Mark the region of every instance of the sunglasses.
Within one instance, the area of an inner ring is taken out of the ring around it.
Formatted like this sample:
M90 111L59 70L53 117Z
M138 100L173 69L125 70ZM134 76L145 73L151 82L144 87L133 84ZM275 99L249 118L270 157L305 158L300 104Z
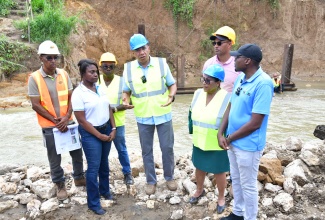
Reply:
M145 76L143 76L141 77L142 83L146 83L147 81Z
M109 70L107 69L113 70L115 67L115 65L113 64L109 65L102 65L101 68L105 70Z
M211 81L214 81L204 77L200 77L200 82L204 83L202 82L204 82L208 85L209 85Z
M213 41L212 44L213 46L217 45L220 46L224 43L228 41L219 41L217 42Z
M45 57L47 61L58 60L59 58L59 56L45 56Z
M238 97L239 96L242 89L242 87L238 87L235 93Z

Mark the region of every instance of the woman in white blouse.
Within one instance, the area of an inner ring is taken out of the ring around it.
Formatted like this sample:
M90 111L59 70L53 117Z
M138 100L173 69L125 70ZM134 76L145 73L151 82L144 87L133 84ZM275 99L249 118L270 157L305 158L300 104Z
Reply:
M95 214L102 215L107 212L100 206L100 196L102 196L106 199L112 199L109 187L109 174L108 157L112 141L115 137L116 133L115 123L112 110L110 109L108 100L105 91L100 88L97 84L99 76L99 71L96 62L88 59L84 59L79 61L78 65L82 81L78 87L73 92L71 100L75 116L79 124L79 134L80 132L82 146L87 160L88 166L86 173L87 200L89 209L93 211Z

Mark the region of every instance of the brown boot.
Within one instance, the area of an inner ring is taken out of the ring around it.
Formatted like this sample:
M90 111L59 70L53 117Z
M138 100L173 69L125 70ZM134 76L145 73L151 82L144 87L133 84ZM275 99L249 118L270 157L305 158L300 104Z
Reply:
M75 186L86 186L86 178L84 177L82 177L78 179L74 179L74 182Z
M56 182L57 190L57 196L58 200L64 200L68 198L68 196L65 186L65 182L58 182L57 184Z

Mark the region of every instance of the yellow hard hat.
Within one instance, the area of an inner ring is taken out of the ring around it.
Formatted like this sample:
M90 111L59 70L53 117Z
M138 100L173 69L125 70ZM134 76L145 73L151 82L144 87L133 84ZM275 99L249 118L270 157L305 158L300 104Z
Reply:
M224 26L220 28L214 33L212 33L211 37L210 35L210 40L215 40L217 38L221 40L225 40L226 39L221 39L217 36L225 37L229 39L232 43L233 44L235 44L236 36L235 32L231 27L227 26Z
M115 62L115 65L117 65L117 61L114 54L110 53L111 52L107 52L102 54L99 62L99 66L101 66L101 63L104 61L110 61Z

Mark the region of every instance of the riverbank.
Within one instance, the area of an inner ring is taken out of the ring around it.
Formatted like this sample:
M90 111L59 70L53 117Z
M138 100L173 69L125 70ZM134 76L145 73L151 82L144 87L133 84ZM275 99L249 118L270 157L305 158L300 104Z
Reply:
M227 207L224 213L218 215L215 211L218 191L211 181L212 176L208 175L205 180L204 187L207 192L206 196L202 197L197 205L190 205L188 202L196 187L192 177L194 170L191 160L190 153L176 158L175 179L178 184L178 191L172 192L167 190L163 176L161 157L159 153L155 153L156 171L158 181L157 192L149 197L144 193L145 178L142 159L139 153L132 152L130 156L135 183L128 191L123 182L123 176L117 158L110 158L110 180L111 188L117 200L113 201L101 200L102 205L109 212L104 216L96 216L87 209L85 187L75 187L71 176L72 168L70 164L64 166L69 196L67 200L61 202L54 197L55 193L54 185L50 181L48 166L19 166L12 164L0 164L0 219L127 219L213 219L217 219L231 213L232 197L229 193L230 189L228 184L226 195ZM305 142L297 138L291 137L285 143L273 144L268 143L261 161L258 178L259 198L259 209L258 220L321 219L325 219L325 190L324 186L325 174L325 141L317 140Z

